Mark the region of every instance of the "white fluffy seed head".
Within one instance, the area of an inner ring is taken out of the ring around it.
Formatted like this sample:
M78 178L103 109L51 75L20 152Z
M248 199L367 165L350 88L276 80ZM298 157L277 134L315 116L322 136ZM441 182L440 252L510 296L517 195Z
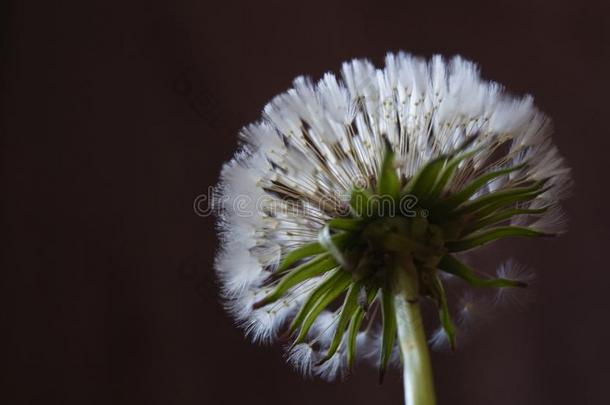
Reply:
M569 169L550 141L551 127L549 119L535 107L531 97L513 98L499 84L482 80L477 65L458 56L448 60L436 55L429 61L404 53L388 54L384 68L377 69L367 60L357 60L344 63L339 77L328 72L318 83L303 77L295 79L292 89L275 97L264 109L261 121L248 125L240 134L242 146L233 159L224 166L213 202L218 213L222 247L214 264L222 286L226 307L254 341L272 342L294 316L307 295L323 278L315 278L292 290L278 302L254 310L251 305L270 291L265 282L286 254L297 247L316 240L322 226L340 211L354 184L367 184L376 177L384 152L385 138L389 141L395 153L396 170L407 179L431 159L454 149L466 139L473 137L480 150L461 164L448 187L454 191L476 176L491 170L526 162L527 166L500 178L483 188L476 196L537 180L546 180L553 188L524 207L542 207L561 199L569 187ZM332 334L335 315L326 310L312 329L311 338L317 342L296 346L288 358L301 372L330 378L345 375L346 354L344 342L332 360L319 367L314 364L324 355ZM379 345L374 326L358 335L359 352L377 360ZM526 223L542 229L554 228L556 214L550 211ZM498 157L493 153L498 144L508 145L507 152ZM443 338L440 332L431 339L440 342ZM505 301L503 289L497 301ZM498 272L505 275L508 267L502 267Z

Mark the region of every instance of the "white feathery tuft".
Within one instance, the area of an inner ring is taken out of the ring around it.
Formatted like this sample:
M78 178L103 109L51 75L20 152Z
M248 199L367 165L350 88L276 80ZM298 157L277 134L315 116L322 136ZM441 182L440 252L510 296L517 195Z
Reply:
M297 345L293 348L287 353L287 359L288 363L292 365L299 373L306 377L312 377L312 370L314 363L314 356L315 352L312 346L308 343L302 343Z
M433 332L428 340L428 342L433 349L442 352L446 352L450 350L451 346L449 338L443 327L437 327Z
M456 345L462 346L466 343L476 330L487 322L494 303L486 297L480 294L475 294L470 290L466 290L454 307L453 319L456 332ZM449 338L442 327L439 327L432 332L429 342L434 349L441 352L447 352L451 350Z
M514 259L509 259L498 267L496 273L497 277L512 280L516 280L524 282L528 284L528 288L505 288L497 289L495 301L496 305L519 308L523 308L527 304L533 299L532 288L532 284L536 281L535 273L523 265L518 263Z
M477 295L468 289L461 297L458 304L458 311L457 324L460 329L464 331L468 331L472 329L475 324L480 324L480 322L488 319L493 304L483 297Z

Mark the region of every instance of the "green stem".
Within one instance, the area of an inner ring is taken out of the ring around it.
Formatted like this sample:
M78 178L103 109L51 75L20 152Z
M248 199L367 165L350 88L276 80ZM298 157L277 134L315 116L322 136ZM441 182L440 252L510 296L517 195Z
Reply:
M410 258L403 261L403 265L396 273L396 282L394 292L394 300L399 342L402 357L405 401L405 405L434 405L436 402L427 342L423 326L419 303L418 282L416 270Z

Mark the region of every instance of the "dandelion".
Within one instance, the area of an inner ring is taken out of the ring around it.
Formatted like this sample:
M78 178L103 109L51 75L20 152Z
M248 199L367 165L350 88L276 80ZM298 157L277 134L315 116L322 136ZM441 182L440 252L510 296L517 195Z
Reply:
M365 59L344 63L340 77L327 73L317 84L304 77L296 78L291 89L275 97L264 109L263 119L242 129L240 150L223 168L215 197L222 243L216 264L226 308L254 341L286 343L287 360L303 373L329 379L345 376L357 360L375 359L382 378L389 363L403 364L406 404L428 405L435 403L428 346L419 305L426 300L437 306L440 329L431 335L430 341L455 347L456 327L476 314L472 303L453 303L459 315L455 324L445 289L458 282L475 289L519 289L527 285L504 265L496 278L477 272L464 262L462 253L507 237L537 238L559 233L564 222L558 204L570 188L570 172L551 140L551 121L535 107L531 97L514 98L498 84L481 80L477 66L459 57L447 61L437 55L428 61L403 53L387 55L384 69L377 69Z

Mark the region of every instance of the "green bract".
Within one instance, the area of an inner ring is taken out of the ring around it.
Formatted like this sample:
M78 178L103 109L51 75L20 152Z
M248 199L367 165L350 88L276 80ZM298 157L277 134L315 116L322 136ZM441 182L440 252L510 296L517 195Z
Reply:
M375 310L370 304L379 296L382 321L382 333L379 369L382 377L392 351L397 331L393 294L394 272L414 267L416 271L418 295L433 300L438 307L440 322L453 348L455 341L455 333L440 272L447 272L474 287L510 288L527 286L523 281L481 277L453 254L468 250L502 238L514 236L537 237L547 235L532 229L507 225L514 216L543 214L546 209L520 209L519 204L534 199L546 190L544 180L474 198L479 189L498 177L523 168L523 165L504 168L483 174L456 190L448 191L448 185L461 163L479 150L468 141L453 153L435 159L424 166L410 179L400 180L395 167L394 154L388 145L380 170L377 183L367 188L357 188L352 191L347 215L330 220L320 232L318 241L293 250L286 255L269 282L273 291L253 305L258 308L278 300L290 289L308 279L323 276L323 280L309 294L290 326L288 333L293 339L293 345L303 342L318 315L329 305L339 305L337 325L328 351L318 364L328 361L342 344L346 345L349 366L355 358L356 336L367 314Z

